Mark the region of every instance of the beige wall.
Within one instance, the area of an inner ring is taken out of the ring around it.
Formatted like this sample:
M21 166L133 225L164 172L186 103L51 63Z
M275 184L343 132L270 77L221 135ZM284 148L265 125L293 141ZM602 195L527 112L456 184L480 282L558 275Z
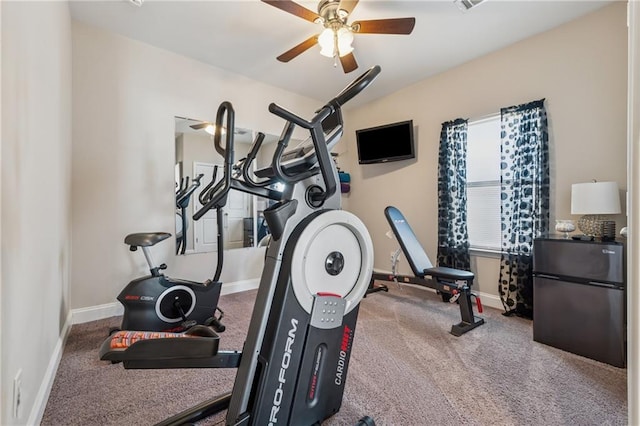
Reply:
M1 425L38 424L57 363L56 355L61 356L63 328L69 311L69 285L71 253L71 200L71 20L67 4L63 2L2 2L2 115L1 192L2 264L1 373ZM20 415L15 419L12 414L13 380L19 370L23 370Z
M384 236L387 228L383 213L384 206L395 205L403 211L433 261L436 257L437 235L437 159L441 123L459 117L472 119L496 112L503 107L545 98L550 127L551 187L551 219L578 219L570 214L570 189L572 183L594 180L618 182L623 200L626 187L626 116L627 68L626 12L625 3L619 2L580 19L508 47L421 82L346 114L347 129L348 163L341 157L343 168L352 174L352 191L348 200L349 210L361 217L371 232L376 252L375 268L389 270L389 252L395 249L395 243ZM416 127L417 159L395 163L358 166L354 130L412 118ZM499 268L497 259L474 258L472 266L477 275L478 288L485 296L485 303L499 306L497 288ZM616 216L618 229L625 224L625 216ZM408 265L404 264L400 270L410 272ZM385 78L383 69L379 78Z
M132 278L146 273L144 257L132 255L123 243L124 236L133 232L155 231L174 232L174 115L212 121L221 102L227 100L234 105L236 126L280 135L283 120L269 113L268 103L276 102L302 115L310 116L322 103L135 41L75 22L73 22L73 265L71 291L71 308L89 307L114 302L117 294ZM156 262L166 262L171 276L202 281L213 276L216 264L215 253L175 257L173 244L159 244L154 252ZM221 279L227 283L259 278L265 249L237 249L227 253Z

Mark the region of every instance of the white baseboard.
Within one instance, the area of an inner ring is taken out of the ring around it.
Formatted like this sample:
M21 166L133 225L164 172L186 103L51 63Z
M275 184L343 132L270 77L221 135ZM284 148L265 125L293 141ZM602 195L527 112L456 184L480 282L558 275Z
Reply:
M500 310L504 310L503 305L499 296L487 293L481 292L476 292L481 299L483 306L492 308Z
M104 304L85 308L73 309L70 314L71 318L71 324L80 324L122 315L124 311L122 305L118 302ZM256 289L260 282L259 278L239 281L228 283L222 283L221 295L229 294Z
M41 423L48 400L54 381L62 356L68 335L70 331L72 323L72 314L69 312L55 346L36 397L27 421L26 425L38 425Z
M84 323L121 315L124 313L124 307L118 302L115 302L106 304L83 308L75 309L71 311L73 325Z
M258 288L260 282L260 278L238 281L230 283L223 283L221 291L221 295L236 293L256 289Z

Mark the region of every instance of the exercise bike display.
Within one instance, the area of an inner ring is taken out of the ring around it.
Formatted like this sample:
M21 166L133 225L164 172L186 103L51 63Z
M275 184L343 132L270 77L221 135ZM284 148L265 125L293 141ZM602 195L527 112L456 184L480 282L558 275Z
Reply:
M341 209L341 195L337 190L338 176L329 152L340 139L343 129L341 107L371 83L380 72L380 67L376 66L367 71L326 104L308 121L275 104L269 105L269 111L287 121L269 167L251 173L250 167L262 143L262 136L258 136L246 159L236 165L234 174L233 146L234 111L230 103L223 101L218 110L214 142L216 150L224 156L224 177L208 194L207 201L193 217L198 218L211 209L219 210L225 204L229 190L235 189L278 201L264 212L272 237L267 249L264 268L245 342L242 352L219 350L219 337L208 327L195 327L184 333L147 333L136 331L121 331L105 341L100 351L101 360L122 361L125 368L238 368L232 392L204 402L161 423L171 425L193 422L225 409L227 425L254 425L317 424L337 413L341 406L360 302L366 292L373 268L373 245L367 229L357 217ZM295 125L310 131L310 139L296 148L286 151ZM272 191L269 187L278 181L286 184L283 192ZM226 144L222 146L220 129L226 127ZM359 424L374 425L374 421L365 416Z

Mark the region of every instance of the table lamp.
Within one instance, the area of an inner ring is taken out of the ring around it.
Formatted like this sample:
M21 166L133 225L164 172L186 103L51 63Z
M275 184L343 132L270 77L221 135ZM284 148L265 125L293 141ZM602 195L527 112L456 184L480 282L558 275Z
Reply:
M615 221L609 220L602 215L620 214L621 210L618 186L616 182L595 182L573 184L571 198L571 214L580 214L584 215L578 221L577 226L585 235L597 237L604 239L615 239Z

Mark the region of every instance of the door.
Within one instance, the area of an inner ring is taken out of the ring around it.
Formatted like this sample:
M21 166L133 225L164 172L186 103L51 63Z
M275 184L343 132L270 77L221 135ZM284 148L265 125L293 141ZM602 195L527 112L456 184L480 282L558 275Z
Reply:
M216 210L210 210L199 220L194 222L192 227L193 231L194 251L199 253L202 252L211 252L217 250L217 231ZM197 188L192 197L192 202L193 210L192 215L202 207L202 205L199 200L199 196L201 192L211 181L213 176L214 164L197 162L194 162L194 176L198 176L198 174L204 174L200 187ZM222 165L218 165L218 172L217 179L220 179L220 172L222 169Z
M241 248L244 247L244 218L250 216L250 194L233 190L229 194L227 204L223 210L224 212L224 239L225 249Z

